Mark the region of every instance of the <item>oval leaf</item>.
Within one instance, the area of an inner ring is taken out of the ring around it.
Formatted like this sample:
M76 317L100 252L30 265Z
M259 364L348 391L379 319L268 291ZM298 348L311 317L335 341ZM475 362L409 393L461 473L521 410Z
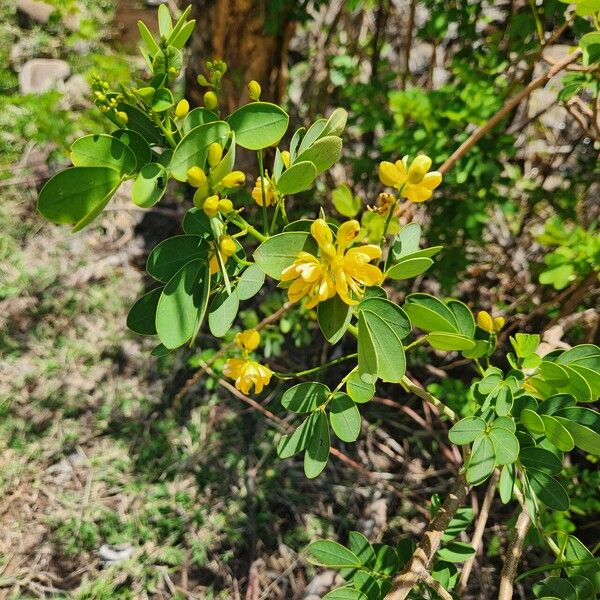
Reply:
M316 382L307 382L295 385L287 390L283 395L281 399L281 404L287 409L296 413L305 413L314 411L320 406L325 403L330 394L330 390L326 385Z
M162 197L165 193L168 181L168 176L164 167L157 163L151 163L143 166L132 186L132 199L135 204L143 208L148 208L156 204Z
M343 441L348 442L355 442L360 433L361 423L361 418L359 410L353 400L347 395L343 393L337 393L334 397L331 403L330 421L333 430L337 437Z
M296 162L287 169L283 173L276 183L277 188L281 194L288 195L301 192L310 188L317 175L317 171L315 166L312 162L305 161L301 162Z
M229 125L236 135L236 143L242 147L251 150L260 150L276 144L284 135L288 127L289 117L285 111L275 104L264 102L253 102L239 108L229 116L228 121Z

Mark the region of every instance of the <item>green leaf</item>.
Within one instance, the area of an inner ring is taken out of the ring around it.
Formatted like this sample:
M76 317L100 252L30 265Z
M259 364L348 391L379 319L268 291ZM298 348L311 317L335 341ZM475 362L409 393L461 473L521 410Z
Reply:
M209 144L217 142L224 146L230 132L229 125L223 121L217 121L198 126L185 135L177 146L174 152L169 169L173 177L179 181L186 182L188 169L194 166L205 168Z
M346 586L331 591L324 596L322 600L370 600L362 592L358 591L353 588Z
M564 451L571 451L574 447L574 441L568 430L554 417L547 415L541 415L541 418L544 424L545 430L545 434L548 440L558 448Z
M391 301L381 298L369 298L359 303L356 309L359 315L358 330L358 362L359 372L363 381L372 381L380 377L383 381L397 383L405 373L406 361L402 339L410 333L411 329L410 321L403 310Z
M361 563L356 555L348 549L337 542L329 540L319 540L310 544L307 549L308 554L311 555L311 562L318 565L334 568L360 567Z
M545 425L540 415L537 414L533 409L526 408L521 411L520 418L521 421L530 432L534 434L541 434L545 432Z
M356 589L365 594L366 597L370 600L379 600L382 596L379 583L374 577L364 570L359 570L354 573L352 580Z
M189 262L178 271L166 285L159 300L156 318L156 329L162 343L169 349L174 349L184 344L194 336L203 319L206 309L210 284L210 278L208 264L204 258Z
M449 440L456 445L468 444L472 442L478 437L485 432L486 424L484 420L479 417L473 417L465 417L453 425L448 434Z
M117 110L127 113L128 118L127 125L127 129L132 130L142 136L148 143L162 145L163 143L163 138L162 134L146 113L136 107L126 103L122 102L117 105Z
M281 437L277 446L277 453L280 459L286 459L304 450L313 434L318 418L319 413L316 412L309 415L302 424L291 433Z
M166 190L168 181L168 176L164 167L157 163L150 163L142 167L132 186L132 199L135 204L143 208L148 208L160 201Z
M251 264L244 270L239 279L237 288L240 300L247 300L253 297L262 289L265 279L265 274L261 268L256 264Z
M446 351L459 350L468 350L475 347L475 342L462 334L441 332L432 332L427 335L426 338L428 342L433 348Z
M492 429L496 429L500 428L508 430L512 433L516 433L516 424L512 417L497 417L493 422L491 426Z
M110 134L115 138L127 146L135 156L136 162L135 170L138 171L152 160L152 152L147 142L140 134L128 129L119 129Z
M340 214L346 217L353 218L358 214L361 204L360 198L353 195L351 190L347 185L343 184L333 190L331 194L334 207Z
M317 313L319 326L326 340L332 344L336 343L342 338L346 331L350 322L352 315L351 307L345 303L337 295L317 305Z
M259 266L266 274L274 279L280 279L282 271L292 264L296 259L301 251L306 251L316 256L318 250L315 242L308 232L297 232L295 231L282 233L272 236L258 246L254 253L254 259Z
M174 105L174 100L172 92L167 88L158 88L154 93L152 97L151 104L151 108L153 112L158 113L166 111Z
M156 335L156 330L155 319L158 302L163 289L161 286L145 294L138 299L131 308L127 317L127 327L135 333L142 335Z
M229 147L219 164L210 172L210 181L215 185L219 184L223 178L233 170L235 162L236 153L235 134L231 131L231 139Z
M517 437L511 432L502 428L492 428L489 434L493 444L496 463L499 466L514 463L519 456L519 443Z
M301 141L294 156L294 152L291 152L292 162L296 161L296 156L300 155L305 150L311 146L319 137L323 131L327 123L327 119L319 119L309 127ZM298 129L294 135L295 139L298 133L302 133L302 129ZM295 143L290 143L290 150L295 149ZM298 141L293 139L292 142L296 142Z
M284 195L288 195L301 192L310 188L317 175L316 167L312 162L306 161L301 162L296 162L287 169L283 173L277 181L276 186L280 193Z
M355 371L349 375L346 381L346 391L355 403L365 403L370 401L375 394L375 385L372 383L363 381L357 371Z
M328 136L340 136L344 130L346 125L348 115L347 111L341 108L336 108L327 120L322 130L319 135L319 139Z
M438 550L437 555L440 559L453 563L466 561L469 557L475 554L474 548L470 545L466 543L457 541L453 541L446 545L445 547Z
M239 108L227 118L229 125L236 135L236 143L244 148L251 150L260 150L276 144L281 140L288 127L289 117L285 111L277 105L265 102L253 102Z
M99 214L108 202L121 182L121 177L118 171L107 167L72 167L58 173L47 182L40 192L38 199L38 210L46 219L59 224L75 224L75 229L79 230Z
M547 506L552 509L559 511L568 510L570 504L568 494L559 482L552 477L541 471L530 468L527 471L527 476L531 487L538 499Z
M404 309L409 316L413 326L428 332L434 332L459 333L458 325L453 313L443 302L428 294L417 293L408 295L405 302Z
M585 452L596 455L600 455L600 415L595 411L589 409L578 407L573 407L559 412L552 416L570 433L576 446L580 448Z
M206 238L213 238L213 233L209 217L205 214L203 210L194 207L187 211L183 220L182 227L185 233L191 235L197 235Z
M366 566L374 564L376 556L372 546L365 536L361 533L356 531L352 531L349 533L348 544L349 549L358 557L360 564Z
M478 485L484 482L489 476L495 468L495 453L494 446L490 437L486 434L482 434L474 440L472 450L469 460L466 475L467 482L473 485Z
M495 400L495 406L496 414L501 417L509 414L512 408L513 404L513 395L511 389L507 386L502 386L499 390Z
M468 528L474 517L474 512L472 508L462 507L457 510L455 515L451 520L449 524L446 528L442 537L442 543L446 543L455 538Z
M547 285L552 285L557 290L565 288L575 277L574 272L574 268L572 264L564 264L542 272L539 276L540 283Z
M537 598L550 597L555 597L561 600L578 600L578 595L576 590L566 579L562 579L558 577L549 577L539 582L538 582L533 585L533 590Z
M206 261L208 256L208 246L204 238L194 235L181 235L168 238L160 243L153 249L148 257L146 268L149 274L158 281L167 282L185 265L191 261L200 259Z
M318 476L326 466L330 450L330 437L328 419L322 410L317 413L317 421L315 425L314 431L307 445L304 457L304 471L307 478L312 479Z
M159 32L162 37L168 38L173 29L171 17L168 9L165 4L161 4L158 9L158 16Z
M196 22L195 20L191 20L186 23L176 35L171 34L168 44L180 50L184 47L186 43L191 36L195 27Z
M237 289L233 289L229 295L226 289L221 289L214 297L208 315L208 323L211 333L216 337L223 337L230 329L237 315L239 307L239 297Z
M458 300L450 299L446 302L447 306L453 314L458 326L459 332L468 338L472 339L475 335L476 328L475 321L473 314L466 304Z
M499 481L498 487L500 498L503 504L507 504L511 501L515 482L516 480L516 472L513 465L507 464L502 469Z
M529 446L520 449L519 459L526 469L532 468L550 475L557 475L562 469L562 461L552 452L541 447Z
M316 168L317 173L321 173L335 164L341 156L342 142L341 138L334 136L327 136L317 140L314 144L302 152L296 159L294 164L305 161L312 162Z
M158 45L154 39L150 31L143 21L139 20L137 22L137 26L141 37L151 55L156 54L160 49Z
M574 347L562 353L557 357L556 362L561 364L578 365L592 369L596 371L600 371L600 347L593 344L583 344Z
M587 578L593 584L595 594L600 593L600 558L598 558L596 563L590 563L566 567L565 570L568 576L581 576ZM579 539L573 536L569 536L564 550L564 556L566 561L581 561L595 559L592 554Z
M402 280L411 278L421 274L427 270L433 265L433 261L430 258L422 257L411 258L410 256L391 266L386 272L386 276L394 280Z
M70 149L70 157L75 167L109 167L118 171L123 175L131 174L136 168L136 159L133 153L127 145L111 135L99 134L92 134L80 138L73 143Z
M398 571L400 562L395 549L388 545L384 544L374 544L373 548L376 555L375 562L373 569L375 572L390 576L394 574Z
M567 394L556 394L545 400L539 405L538 410L539 414L546 414L551 415L566 408L574 407L577 401L571 396Z
M193 129L201 125L218 121L220 120L217 114L204 107L200 107L192 109L186 116L182 126L182 130L185 135Z
M281 399L281 404L287 409L296 413L306 413L315 411L320 406L326 402L330 394L330 390L326 385L316 382L305 382L293 386L285 391Z
M396 259L416 252L419 250L419 246L421 234L421 226L417 223L410 223L402 227L402 228L395 238L392 246L392 250Z
M361 418L359 410L353 400L346 394L337 392L334 396L330 406L331 410L330 415L330 420L332 428L337 437L343 441L348 442L355 442L360 433L361 423Z

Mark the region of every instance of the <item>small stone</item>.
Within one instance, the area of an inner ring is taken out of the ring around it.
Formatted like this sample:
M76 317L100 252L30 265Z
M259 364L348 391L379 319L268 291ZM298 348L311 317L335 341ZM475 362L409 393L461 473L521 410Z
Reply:
M64 81L70 74L70 65L65 61L57 59L33 59L25 63L19 75L19 86L21 94L35 93L40 94L54 88L59 89L64 89Z
M65 95L65 99L69 106L76 108L84 108L90 105L89 94L90 96L90 88L84 76L78 74L73 76L68 79L64 86Z
M40 24L44 25L48 23L52 14L56 11L54 6L38 0L18 0L17 7L17 18L19 26L24 27L29 27L35 24Z
M117 546L111 546L107 544L103 544L98 551L99 556L102 562L107 565L115 564L128 559L133 555L134 549L130 544L124 544Z
M424 42L418 44L412 48L409 59L409 71L413 74L420 74L426 72L432 60L434 51L432 44Z

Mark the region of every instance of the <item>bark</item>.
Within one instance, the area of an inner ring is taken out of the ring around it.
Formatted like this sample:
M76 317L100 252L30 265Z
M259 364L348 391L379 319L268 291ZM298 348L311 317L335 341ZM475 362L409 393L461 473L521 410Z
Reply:
M196 79L199 73L206 73L204 62L218 58L228 63L229 72L224 76L220 107L227 114L248 100L247 83L254 78L262 87L261 99L279 103L284 94L287 76L287 55L289 43L295 27L291 12L294 2L284 3L279 11L279 24L272 35L266 31L266 3L259 0L193 0L192 15L198 22L190 43L190 57L187 68L187 96L193 105L201 105L203 93L207 90L199 86Z

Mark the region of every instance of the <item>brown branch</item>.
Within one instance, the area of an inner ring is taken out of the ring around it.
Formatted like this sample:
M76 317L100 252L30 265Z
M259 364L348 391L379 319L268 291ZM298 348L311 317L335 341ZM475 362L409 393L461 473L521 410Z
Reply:
M439 547L443 535L451 520L466 498L469 487L463 475L459 475L452 487L442 506L429 525L421 540L404 569L394 578L392 588L385 600L405 600L413 586L428 579L428 570L431 562Z
M476 555L480 551L482 538L484 533L493 499L495 495L497 485L500 473L499 470L495 470L490 478L481 507L471 541L471 544L476 552L464 563L459 582L458 593L461 594L465 591L475 559Z
M501 574L498 600L511 600L513 596L513 590L515 575L516 577L517 566L521 556L525 537L531 524L531 519L527 510L523 508L518 517L513 534L509 543L505 560Z
M440 173L445 173L473 147L481 138L498 124L503 119L523 100L529 96L532 92L546 83L555 75L577 60L581 56L582 52L580 47L571 54L558 61L548 71L532 81L520 92L507 101L501 109L489 119L486 123L475 130L469 137L444 163L439 169Z

